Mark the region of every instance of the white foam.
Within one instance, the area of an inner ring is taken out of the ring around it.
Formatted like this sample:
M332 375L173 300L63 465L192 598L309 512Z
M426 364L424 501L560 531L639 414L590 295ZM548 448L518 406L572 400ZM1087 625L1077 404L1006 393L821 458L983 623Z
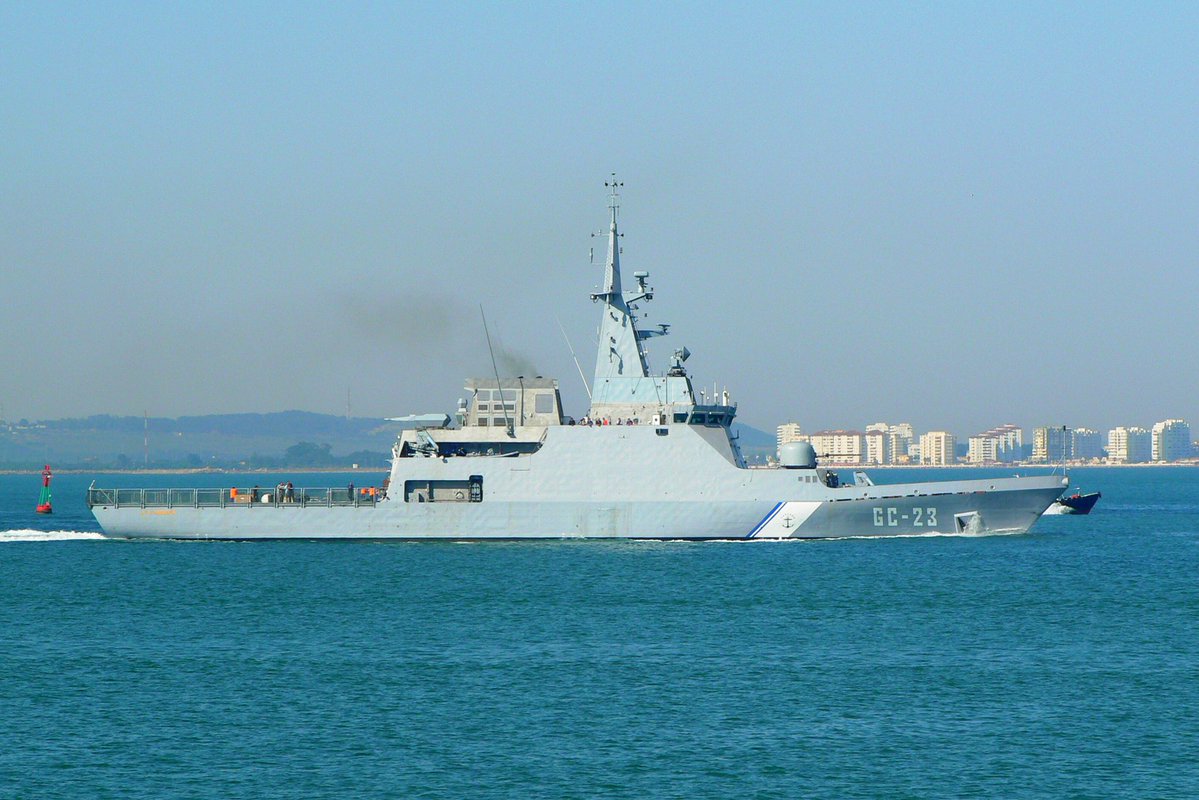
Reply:
M73 540L91 540L104 538L100 533L79 531L43 531L31 529L0 531L0 542L56 541Z

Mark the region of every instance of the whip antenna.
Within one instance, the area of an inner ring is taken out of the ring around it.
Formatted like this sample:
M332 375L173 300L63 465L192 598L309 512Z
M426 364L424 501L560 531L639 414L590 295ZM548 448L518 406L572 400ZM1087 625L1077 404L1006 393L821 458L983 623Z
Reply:
M495 376L497 381L497 390L499 394L501 406L504 412L504 417L508 434L510 438L515 438L513 423L508 414L505 400L492 345L487 324L485 315L482 304L480 304L480 311L484 327L487 342Z
M589 387L576 355L564 328L559 318L555 314L555 319L560 329L565 340L577 370L583 383L585 390L590 401L592 397L591 391Z

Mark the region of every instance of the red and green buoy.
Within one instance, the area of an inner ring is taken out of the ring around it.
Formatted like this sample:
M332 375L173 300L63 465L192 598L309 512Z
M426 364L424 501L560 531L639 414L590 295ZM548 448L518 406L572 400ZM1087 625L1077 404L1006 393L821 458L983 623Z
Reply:
M43 484L40 495L38 504L35 511L40 514L47 514L52 513L52 509L50 483L52 476L49 465L45 465L42 475L43 477Z

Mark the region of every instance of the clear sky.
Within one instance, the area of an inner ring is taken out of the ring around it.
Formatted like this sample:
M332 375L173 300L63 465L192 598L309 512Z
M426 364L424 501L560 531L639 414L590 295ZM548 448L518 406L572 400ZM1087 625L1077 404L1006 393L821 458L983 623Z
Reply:
M602 269L588 264L589 233L605 226L604 178L616 170L623 181L624 269L648 269L658 294L647 322L672 322L675 336L652 342L655 368L685 343L697 384L729 386L746 422L765 428L793 419L808 429L901 420L967 435L1003 422L1104 427L1182 416L1199 423L1199 6L1192 4L439 4L6 3L0 6L0 400L8 419L111 413L160 415L299 409L337 413L380 415L453 410L465 377L491 372L477 306L483 304L510 371L559 377L570 411L581 416L585 398L554 315L558 315L589 373L599 310L586 299Z

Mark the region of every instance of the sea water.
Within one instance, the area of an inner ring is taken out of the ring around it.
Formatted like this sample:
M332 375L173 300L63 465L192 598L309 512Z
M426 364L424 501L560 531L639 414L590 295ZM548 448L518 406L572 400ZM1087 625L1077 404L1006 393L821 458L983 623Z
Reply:
M0 475L0 798L299 798L322 797L654 798L1199 797L1199 468L1076 469L1075 484L1104 494L1090 517L1046 517L1027 535L733 543L566 542L455 544L129 542L101 540L82 500L90 476L59 476L54 483L55 515L36 516L39 476ZM299 486L368 484L361 476L107 476L103 486L263 485L290 478ZM889 482L927 476L897 470L873 475Z

